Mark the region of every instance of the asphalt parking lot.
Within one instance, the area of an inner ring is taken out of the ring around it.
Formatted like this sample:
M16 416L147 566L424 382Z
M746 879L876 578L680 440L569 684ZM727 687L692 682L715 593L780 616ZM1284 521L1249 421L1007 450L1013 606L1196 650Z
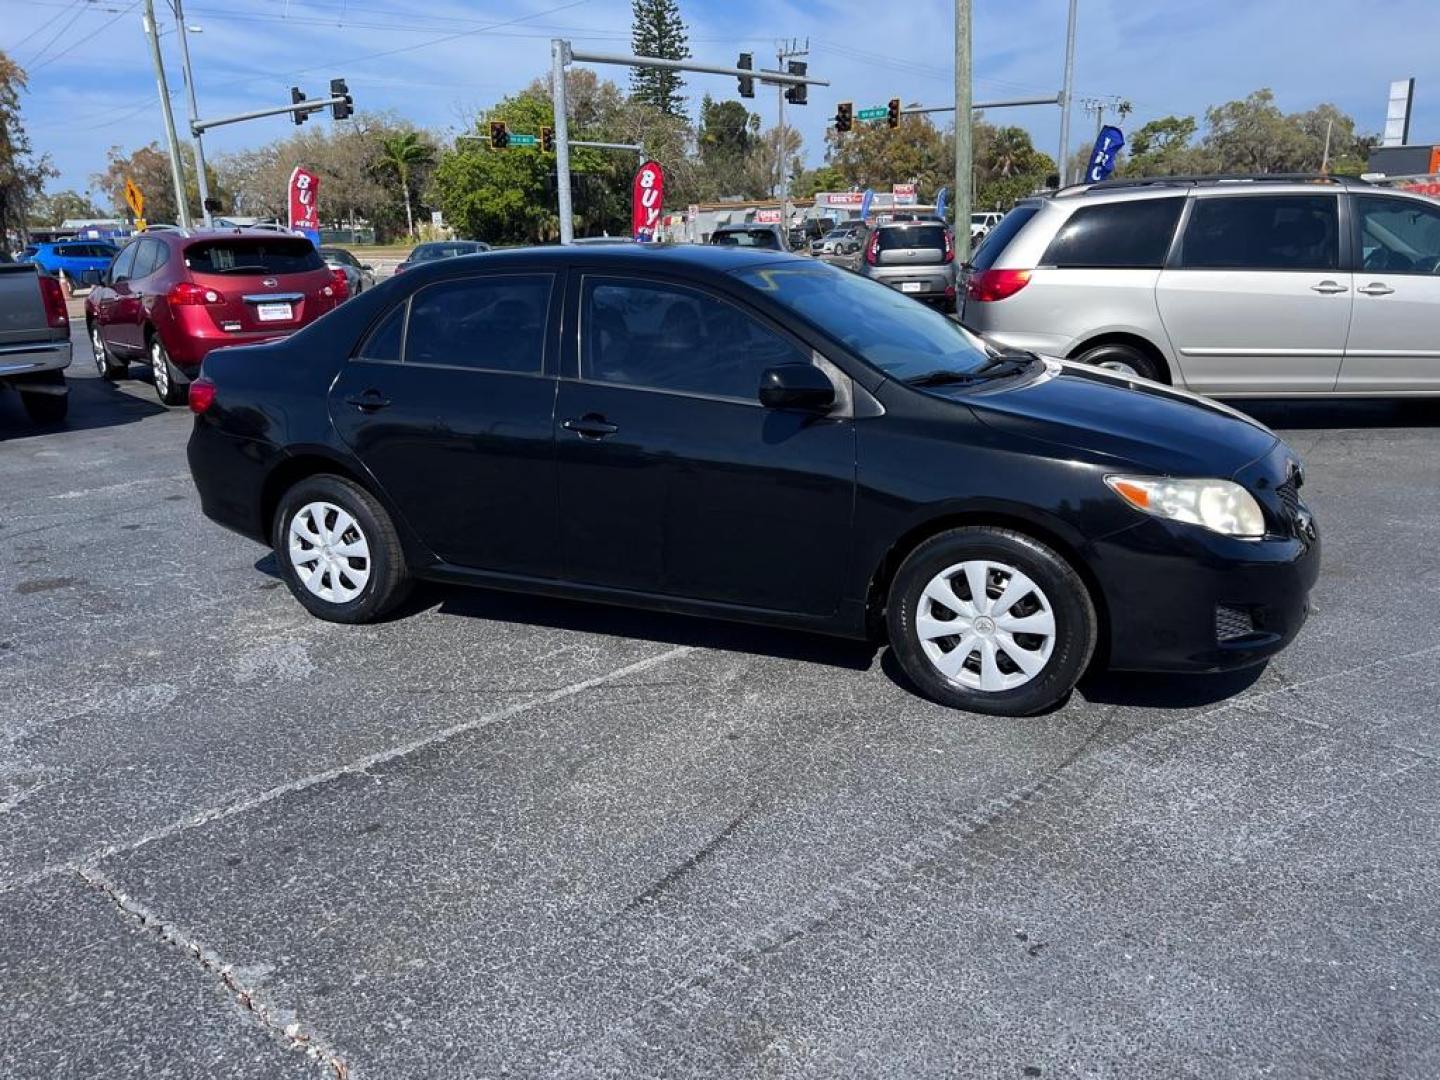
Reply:
M202 519L183 459L190 414L157 406L143 368L114 388L99 381L78 333L70 426L38 434L11 395L0 397L0 1069L5 1077L936 1076L1017 1077L1440 1076L1440 402L1251 405L1303 455L1326 548L1316 613L1296 644L1264 670L1226 679L1092 677L1061 711L1023 722L949 712L913 696L881 649L794 634L482 592L422 590L395 621L353 629L312 620L286 593L266 552Z

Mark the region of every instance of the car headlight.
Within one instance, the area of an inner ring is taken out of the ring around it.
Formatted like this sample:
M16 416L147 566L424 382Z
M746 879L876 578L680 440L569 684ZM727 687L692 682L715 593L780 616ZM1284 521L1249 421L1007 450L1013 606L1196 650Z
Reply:
M1148 477L1106 476L1105 483L1132 507L1154 516L1201 526L1224 535L1246 538L1259 538L1265 534L1264 518L1259 504L1244 487L1231 481L1218 479L1180 479Z

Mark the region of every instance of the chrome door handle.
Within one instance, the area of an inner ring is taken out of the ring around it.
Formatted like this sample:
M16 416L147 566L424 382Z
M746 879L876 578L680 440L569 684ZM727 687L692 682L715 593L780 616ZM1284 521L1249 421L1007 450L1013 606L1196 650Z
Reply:
M1372 282L1371 284L1358 288L1356 291L1362 294L1374 296L1392 294L1395 290L1381 282Z
M1342 293L1348 291L1348 287L1331 280L1324 280L1317 284L1311 286L1311 290L1324 294L1331 294Z

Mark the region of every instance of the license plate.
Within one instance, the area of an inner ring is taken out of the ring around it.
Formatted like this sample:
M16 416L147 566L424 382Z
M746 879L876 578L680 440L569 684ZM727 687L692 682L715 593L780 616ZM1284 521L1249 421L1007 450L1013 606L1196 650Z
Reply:
M917 293L922 291L922 283L918 282L901 282L901 291L905 293Z
M260 303L257 307L258 320L262 322L287 321L293 319L292 305L286 301L276 303Z

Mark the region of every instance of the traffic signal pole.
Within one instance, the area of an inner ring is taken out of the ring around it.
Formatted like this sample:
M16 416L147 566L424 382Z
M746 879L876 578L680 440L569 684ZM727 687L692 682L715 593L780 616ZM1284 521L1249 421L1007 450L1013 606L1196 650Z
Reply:
M971 43L972 23L971 0L955 0L954 80L955 85L955 177L953 205L957 227L953 230L956 263L968 263L971 255L971 231L969 226L971 213L973 178L972 133L972 47Z
M198 191L201 202L202 217L207 228L213 226L212 212L209 207L210 197L202 134L193 129L193 124L199 117L193 74L188 47L188 40L182 0L172 0L172 7L175 15L182 62L182 67L188 102L188 118L191 125L192 142L195 158Z

